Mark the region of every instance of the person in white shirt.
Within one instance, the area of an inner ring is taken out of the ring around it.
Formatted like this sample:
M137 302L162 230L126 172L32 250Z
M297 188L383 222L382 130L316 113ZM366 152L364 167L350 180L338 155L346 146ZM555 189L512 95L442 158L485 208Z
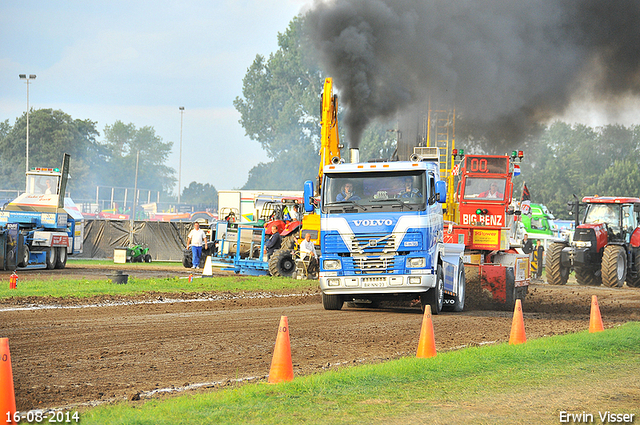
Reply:
M300 256L302 260L308 260L309 262L308 272L314 273L317 268L318 262L314 244L311 240L311 236L308 232L305 234L305 238L300 244Z
M199 267L200 260L202 253L202 246L204 242L205 250L208 246L206 235L204 231L200 227L198 222L194 222L194 228L189 232L188 236L187 247L191 246L192 256L192 269L195 269Z
M53 190L51 180L49 179L46 180L46 184L47 188L45 190L45 194L53 194Z

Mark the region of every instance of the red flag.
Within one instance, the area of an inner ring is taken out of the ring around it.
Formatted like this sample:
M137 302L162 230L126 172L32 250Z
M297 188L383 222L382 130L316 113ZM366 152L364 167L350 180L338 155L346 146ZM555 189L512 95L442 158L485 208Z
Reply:
M531 199L529 190L528 189L526 185L526 183L524 183L521 197L521 202L527 201Z

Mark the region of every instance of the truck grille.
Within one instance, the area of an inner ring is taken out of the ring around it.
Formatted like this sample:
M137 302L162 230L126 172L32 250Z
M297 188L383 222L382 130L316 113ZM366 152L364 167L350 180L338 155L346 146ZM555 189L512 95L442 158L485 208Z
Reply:
M353 236L351 240L351 251L365 254L376 253L386 253L395 252L397 248L396 240L394 234L359 234Z
M395 269L395 257L353 257L352 260L353 271L358 274L369 274L392 273L396 272Z

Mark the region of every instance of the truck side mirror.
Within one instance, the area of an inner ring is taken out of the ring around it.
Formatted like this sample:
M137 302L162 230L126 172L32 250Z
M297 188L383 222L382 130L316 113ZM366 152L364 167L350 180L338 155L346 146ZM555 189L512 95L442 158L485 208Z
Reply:
M437 202L441 203L445 203L446 201L446 184L444 181L440 180L436 182L436 198Z
M314 192L313 183L310 179L304 182L303 191L305 212L309 213L314 211L314 206L312 200Z
M634 212L640 212L640 204L634 204Z

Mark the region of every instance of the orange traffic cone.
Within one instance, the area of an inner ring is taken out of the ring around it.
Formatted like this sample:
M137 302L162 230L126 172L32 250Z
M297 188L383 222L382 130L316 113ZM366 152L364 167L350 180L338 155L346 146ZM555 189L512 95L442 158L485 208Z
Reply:
M16 411L14 387L11 362L9 347L8 338L0 338L0 413L3 415L0 419L3 423L8 419L7 425L16 424L13 420Z
M431 314L431 307L427 304L423 318L419 342L416 356L419 358L428 358L436 356L436 351L433 324Z
M281 316L277 337L268 380L269 383L278 383L284 381L290 381L294 379L290 344L290 340L287 316Z
M513 318L509 342L510 345L514 345L526 342L526 338L524 326L523 315L521 300L517 299L516 301Z
M590 314L590 318L589 333L593 333L603 331L604 329L598 302L596 295L593 295L592 298Z

